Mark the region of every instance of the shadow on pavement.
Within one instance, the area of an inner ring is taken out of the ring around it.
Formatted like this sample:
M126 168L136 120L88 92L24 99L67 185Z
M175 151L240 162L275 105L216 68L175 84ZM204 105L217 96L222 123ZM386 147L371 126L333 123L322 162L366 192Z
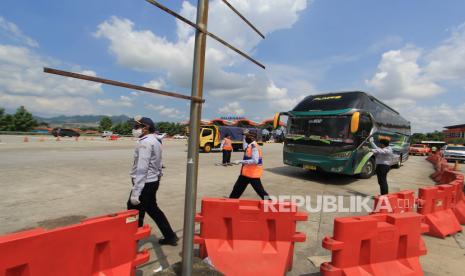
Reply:
M317 172L308 171L303 169L289 166L280 166L282 167L267 168L266 171L276 174L288 177L317 182L321 184L338 185L347 185L357 181L357 178L353 176L342 175L324 172L319 171Z
M153 260L146 263L138 267L137 272L136 270L137 275L143 275L143 273L142 269L148 266L150 266L152 270L154 267L154 263L159 263L160 266L164 268L169 267L170 265L168 261L167 255L163 252L162 248L158 243L158 239L155 235L151 234L148 238L143 240L139 242L139 246L138 247L140 251L143 248L145 244L150 243L156 256Z

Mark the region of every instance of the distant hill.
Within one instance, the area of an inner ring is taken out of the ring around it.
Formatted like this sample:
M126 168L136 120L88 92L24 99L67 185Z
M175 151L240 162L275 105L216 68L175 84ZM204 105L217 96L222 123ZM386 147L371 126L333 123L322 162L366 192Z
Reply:
M103 115L85 115L67 116L61 115L55 117L47 118L36 116L33 117L39 122L44 122L50 125L58 125L62 126L66 125L73 126L97 126L102 118L107 116ZM130 117L123 115L118 115L116 116L109 116L114 124L122 123L127 121Z

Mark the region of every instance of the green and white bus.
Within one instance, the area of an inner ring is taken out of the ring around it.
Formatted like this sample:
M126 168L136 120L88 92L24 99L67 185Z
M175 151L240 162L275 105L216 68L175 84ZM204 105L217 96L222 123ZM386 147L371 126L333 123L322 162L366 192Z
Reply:
M392 161L392 165L400 167L408 158L411 131L409 122L393 109L374 97L364 92L354 91L307 96L291 111L276 114L274 123L277 127L281 117L288 116L283 151L283 160L285 164L311 170L318 170L349 175L358 175L362 178L369 178L375 173L375 158L369 149L368 139L373 136L377 144L380 138L389 139L396 157Z

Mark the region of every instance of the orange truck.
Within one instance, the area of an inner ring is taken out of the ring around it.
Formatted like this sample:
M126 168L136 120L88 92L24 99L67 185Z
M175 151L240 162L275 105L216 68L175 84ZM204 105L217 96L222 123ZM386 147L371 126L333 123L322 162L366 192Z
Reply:
M431 153L431 149L427 146L429 145L421 144L414 144L410 146L409 150L409 154L412 155L421 155L425 156L430 154Z

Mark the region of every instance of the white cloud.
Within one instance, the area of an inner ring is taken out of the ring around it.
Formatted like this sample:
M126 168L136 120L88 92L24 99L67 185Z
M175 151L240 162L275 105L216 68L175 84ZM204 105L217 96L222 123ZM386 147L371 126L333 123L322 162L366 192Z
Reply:
M426 55L427 66L426 66L425 70L430 77L436 80L459 80L464 81L465 71L465 23L454 30L451 36L438 47Z
M26 45L30 47L37 47L40 45L35 40L23 34L21 30L13 23L8 21L4 17L0 16L0 35L3 35L7 37L7 38Z
M93 104L87 98L67 96L46 97L31 95L19 95L5 94L0 91L0 102L4 108L5 107L15 108L22 105L26 107L31 112L36 115L59 115L63 114L74 115L81 115L96 114L98 113Z
M284 111L290 110L297 105L297 103L303 99L304 95L301 91L299 96L295 97L291 97L288 92L287 88L280 88L276 86L272 81L266 89L265 97L269 100L270 105L273 109L281 111L286 110Z
M457 105L439 104L432 106L421 105L421 101L432 98L448 91L447 87L458 83L463 85L465 73L465 31L465 23L454 29L449 38L441 42L437 47L430 50L422 50L410 44L400 49L388 51L383 54L377 71L372 78L366 81L367 86L374 89L374 94L384 100L412 122L412 130L417 131L425 131L440 130L445 124L449 125L462 123L465 116L465 104Z
M408 46L400 50L392 50L383 54L380 64L378 66L378 71L371 80L366 81L367 85L375 90L375 94L381 98L386 100L399 99L422 99L434 96L444 91L435 81L431 76L426 73L424 69L418 64L418 60L422 54L421 50L412 46Z
M441 131L445 125L463 124L465 116L465 103L456 105L440 104L429 106L418 105L414 103L410 103L412 104L396 107L400 113L411 121L412 128L412 132L431 132L437 130Z
M55 63L47 59L42 57L35 52L25 47L6 45L0 44L0 95L2 98L2 104L6 104L8 108L15 108L20 104L24 105L29 109L43 115L68 114L83 114L83 112L90 112L95 110L90 107L89 96L102 93L101 85L74 79L50 75L43 73L43 67ZM95 72L91 71L83 71L76 68L81 73L96 76Z
M111 99L99 99L97 100L97 104L108 107L132 107L133 105L132 101L129 97L125 96L120 96L120 97L119 101L118 101Z
M172 41L149 30L138 29L133 22L124 18L112 17L99 25L94 35L98 38L103 38L109 41L109 52L115 56L118 63L126 67L136 70L164 75L163 80L176 87L190 88L191 80L194 39L194 32L191 27L177 20L176 25L177 38ZM207 45L206 54L205 83L205 94L211 96L237 100L269 100L268 96L264 95L272 82L270 78L261 71L255 74L238 73L237 66L250 66L247 60L209 38ZM278 30L289 28L298 20L300 13L307 8L307 0L231 0L231 3L266 35ZM212 0L209 6L209 31L216 34L240 49L253 55L257 51L257 47L262 40L220 0ZM196 8L187 1L183 1L180 13L191 20L195 20ZM158 86L160 80L154 80L152 84ZM287 102L286 106L292 105Z
M152 80L147 83L144 83L143 86L150 88L157 89L161 89L165 87L166 85L165 79L159 78L158 79Z
M383 54L376 73L370 80L366 80L366 84L373 89L380 98L388 100L414 100L430 98L446 91L444 86L455 82L465 83L463 76L465 76L465 40L465 23L455 29L449 38L442 42L435 48L428 51L422 50L411 45L408 45L400 49L388 51Z
M144 106L146 107L144 108L155 111L160 115L165 116L172 118L179 119L183 117L183 113L179 110L175 108L165 107L167 106L161 105L148 104Z
M240 115L244 115L245 111L241 106L239 102L232 102L222 107L218 108L218 112L219 114L230 115L234 115L238 116Z

